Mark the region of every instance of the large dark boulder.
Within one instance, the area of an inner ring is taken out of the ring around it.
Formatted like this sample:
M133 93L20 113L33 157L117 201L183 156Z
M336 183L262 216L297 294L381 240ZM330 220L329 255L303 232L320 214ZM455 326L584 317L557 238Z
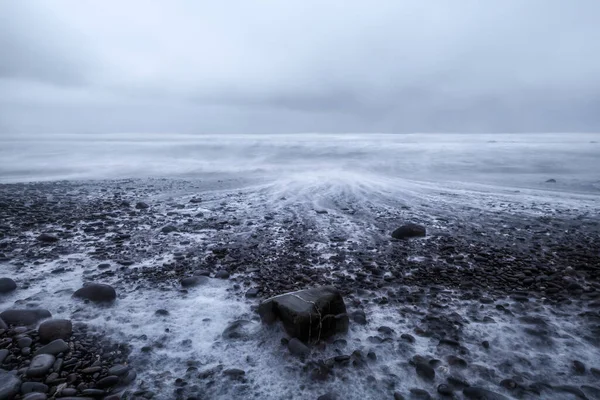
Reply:
M0 313L0 317L7 325L26 326L33 325L43 319L51 318L51 314L48 310L42 309L11 309Z
M42 322L38 329L40 341L43 343L48 343L58 339L68 340L72 334L72 324L70 320L64 319L53 319Z
M278 320L282 321L285 330L292 337L297 338L305 343L327 338L337 333L346 333L349 322L345 304L340 292L331 285L294 292L288 293L273 297L262 302L259 306L258 311L262 321L267 324L271 324Z
M396 239L407 239L415 237L422 237L426 236L426 230L423 226L413 223L409 223L398 228L392 232L392 237Z
M73 295L73 297L85 299L98 303L105 303L114 301L116 298L116 293L115 289L111 286L106 284L90 283L84 286L76 291Z
M8 293L16 289L17 286L15 282L11 278L3 277L4 278L0 278L0 294L3 294Z

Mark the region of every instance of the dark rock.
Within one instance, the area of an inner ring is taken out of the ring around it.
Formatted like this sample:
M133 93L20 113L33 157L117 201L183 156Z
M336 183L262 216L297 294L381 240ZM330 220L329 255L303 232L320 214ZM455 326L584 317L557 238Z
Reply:
M258 311L262 321L270 324L279 319L290 336L297 338L304 342L308 342L326 338L338 333L346 333L348 328L348 318L344 301L340 293L335 287L326 286L279 295L264 301L259 306Z
M444 384L440 384L439 386L438 384L437 391L438 393L444 396L452 396L453 394L453 390L451 386Z
M0 349L0 365L1 365L10 353L8 349Z
M392 232L392 237L396 239L407 239L415 237L422 237L426 236L426 230L423 226L413 223L409 223L398 228Z
M43 233L37 237L37 240L43 243L54 243L58 241L60 239L56 236L51 234L45 233Z
M176 226L172 225L166 225L168 226L163 226L161 230L159 230L163 233L168 233L177 232L178 230Z
M1 313L0 312L0 317L6 324L20 326L26 326L33 325L43 319L51 318L51 314L48 310L40 309L14 309L10 310L7 310Z
M96 387L101 388L99 389L104 389L115 386L119 383L120 379L119 377L114 375L104 377L96 382Z
M220 270L215 273L215 278L220 279L228 279L230 276L229 272L228 272L224 270Z
M546 183L554 183L558 182L554 179L553 178L546 180Z
M102 263L98 265L97 268L103 270L103 269L107 269L110 268L111 264L107 263Z
M414 343L415 342L415 338L412 335L405 333L400 336L401 338L402 339L410 343Z
M182 278L181 283L182 287L186 288L199 286L205 284L209 282L210 278L209 278L205 276L194 276L190 277Z
M449 384L450 384L454 387L460 389L462 389L470 386L470 384L462 378L454 376L450 376L446 378Z
M57 339L42 347L35 352L34 355L40 355L47 354L56 355L60 353L66 352L69 348L68 344L64 340L60 339Z
M168 316L170 314L169 311L168 311L164 309L160 309L155 311L155 315L160 316Z
M581 362L577 360L574 360L572 364L574 370L576 374L581 375L585 374L586 370L586 369L585 365Z
M288 348L291 354L301 357L306 357L310 352L309 348L297 338L292 338L288 343Z
M0 330L6 330L8 329L8 325L6 324L2 318L0 318Z
M17 287L16 283L12 279L7 277L2 277L4 278L0 278L0 294L3 294L8 293L16 289Z
M226 369L222 371L223 375L227 376L233 379L238 379L245 375L245 371L240 369L234 368L229 368L231 369Z
M416 367L416 371L419 376L427 380L433 380L435 377L435 372L433 368L428 364L424 362L417 362L415 366Z
M34 382L26 382L22 384L20 389L22 394L25 394L33 392L47 393L49 389L50 388L46 385L42 383Z
M366 315L364 311L362 310L356 310L351 313L352 320L356 323L362 325L366 325L367 323Z
M422 389L414 388L410 388L411 398L413 398L416 400L431 400L432 398L430 394L426 391Z
M144 210L149 208L149 205L147 203L143 202L139 201L141 202L137 202L135 208L136 206L136 209Z
M327 393L322 395L317 398L317 400L336 400L339 398L334 393L330 392Z
M245 296L247 298L255 298L257 297L259 293L259 289L257 288L251 288L246 291Z
M241 318L240 320L234 321L225 328L222 335L224 339L234 340L241 339L247 339L249 336L248 328L253 322L242 319Z
M568 385L561 385L557 386L553 386L553 390L556 392L563 393L567 393L575 395L575 396L585 400L587 399L587 396L578 388L574 386ZM491 400L495 400L497 399L493 399Z
M110 369L109 367L108 373L109 375L122 376L126 374L130 369L128 366L122 365L113 365Z
M21 385L21 381L14 372L8 372L0 369L0 399L5 400L13 399L19 392L19 389Z
M38 329L39 338L42 343L48 343L57 339L67 340L71 337L72 333L72 324L70 320L64 319L53 319L42 322Z
M405 397L401 394L398 392L394 392L394 400L405 400Z
M25 374L30 377L41 377L45 375L51 368L55 361L55 357L50 354L39 354L34 357L31 362Z
M21 399L24 400L47 400L47 395L44 393L34 392L32 392L27 394ZM2 398L1 396L0 399Z
M90 283L77 290L73 295L73 297L85 299L98 303L102 303L111 302L115 300L117 295L115 289L111 286L106 284Z
M500 394L482 388L476 387L468 387L463 390L463 394L464 394L466 398L470 399L479 400L509 400L509 398Z

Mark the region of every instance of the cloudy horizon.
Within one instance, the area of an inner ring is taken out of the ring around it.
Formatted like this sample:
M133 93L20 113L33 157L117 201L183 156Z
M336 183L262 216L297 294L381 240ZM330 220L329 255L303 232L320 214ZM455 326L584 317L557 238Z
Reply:
M600 36L600 25L596 23L600 5L597 1L519 0L481 2L469 0L455 2L414 0L365 2L320 1L260 2L129 1L125 2L66 0L53 2L0 0L0 133L70 133L157 132L203 133L401 132L600 132L600 61L593 38Z

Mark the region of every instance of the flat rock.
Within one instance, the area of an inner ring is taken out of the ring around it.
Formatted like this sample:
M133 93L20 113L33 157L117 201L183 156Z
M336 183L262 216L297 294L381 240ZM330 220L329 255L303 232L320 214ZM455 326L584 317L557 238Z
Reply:
M60 339L57 339L42 347L35 352L34 355L41 355L45 354L56 355L60 353L66 352L69 348L68 344L64 340Z
M72 334L72 324L70 320L64 319L51 319L43 322L38 328L38 332L40 339L41 343L48 343L58 339L68 340Z
M4 278L0 278L0 294L3 294L8 293L14 291L17 287L16 283L12 279L7 277L2 277Z
M414 223L410 223L400 227L393 231L391 236L396 239L407 239L417 237L422 237L426 236L426 229L422 226Z
M105 284L94 283L90 283L79 289L73 294L73 297L85 299L89 300L93 302L100 303L113 302L116 298L116 291L112 286Z
M43 319L51 318L51 314L48 310L42 309L11 309L0 313L0 317L7 325L26 326L33 325Z
M41 377L45 375L51 368L55 361L55 357L51 354L39 354L34 357L31 362L25 374L30 377Z
M337 333L343 333L347 332L349 321L345 304L340 292L332 286L326 286L288 293L273 297L262 302L259 306L258 311L262 321L267 324L271 324L278 320L282 322L285 329L290 336L306 342L327 338Z

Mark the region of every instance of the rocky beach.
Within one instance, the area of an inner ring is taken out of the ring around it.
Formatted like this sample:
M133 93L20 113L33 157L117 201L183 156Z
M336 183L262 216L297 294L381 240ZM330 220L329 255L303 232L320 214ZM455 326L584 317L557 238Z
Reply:
M67 157L63 164L23 175L24 169L1 164L0 203L0 399L232 399L596 399L600 398L600 201L597 176L589 168L598 149L586 135L572 151L586 173L551 162L554 152L533 161L541 170L506 172L512 165L490 165L497 152L518 150L527 159L527 144L480 138L491 150L475 159L457 142L425 159L409 142L409 153L390 158L389 149L407 142L392 136L376 146L326 137L321 147L303 138L282 153L272 152L279 138L260 139L240 147L238 161L211 162L210 149L198 156L198 173L190 168L192 157L184 158L181 174L172 173L173 164L154 158L164 147L148 153L149 176L130 171L127 178L114 177L115 164L90 176ZM165 177L154 173L153 165L165 165ZM477 174L456 172L466 158L474 164L460 167Z

